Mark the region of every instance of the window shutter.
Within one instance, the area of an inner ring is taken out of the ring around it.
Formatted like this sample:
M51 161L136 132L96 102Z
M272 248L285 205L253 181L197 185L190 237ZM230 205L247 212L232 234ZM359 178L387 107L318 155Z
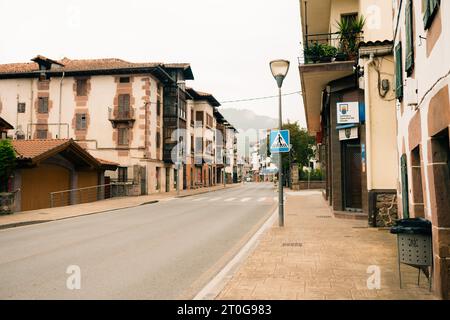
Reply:
M78 130L82 129L81 118L81 114L76 114L76 129Z
M402 57L402 47L401 43L398 43L395 49L396 73L395 71L396 77L396 98L400 100L402 99L403 95L403 78Z
M412 25L413 27L413 13L412 0L410 0L407 2L405 14L406 28L406 53L405 68L408 75L408 77L412 73L414 66L414 47L413 30Z
M406 155L402 155L401 160L401 170L402 190L402 199L403 215L403 219L409 218L409 196L408 191L409 193L408 183L407 164L407 160Z
M424 22L424 28L425 30L429 28L430 28L431 25L435 16L440 5L441 0L426 0L426 6L424 16L423 18Z

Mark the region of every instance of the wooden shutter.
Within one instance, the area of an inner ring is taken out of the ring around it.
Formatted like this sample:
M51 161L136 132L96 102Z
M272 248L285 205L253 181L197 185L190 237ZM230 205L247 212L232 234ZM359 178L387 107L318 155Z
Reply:
M407 163L407 159L405 153L401 158L401 177L402 197L403 217L403 219L409 218L409 197L408 184Z
M395 49L396 73L395 71L396 77L396 98L400 100L402 99L403 95L403 71L402 62L403 64L402 57L402 47L401 43L398 43Z
M425 29L431 28L430 27L439 8L441 0L426 0L426 6L424 16L423 18L424 22L424 29L427 30Z
M408 0L407 5L406 3L405 17L406 39L406 52L405 69L409 77L411 75L414 67L414 46L413 23L413 4L412 0Z

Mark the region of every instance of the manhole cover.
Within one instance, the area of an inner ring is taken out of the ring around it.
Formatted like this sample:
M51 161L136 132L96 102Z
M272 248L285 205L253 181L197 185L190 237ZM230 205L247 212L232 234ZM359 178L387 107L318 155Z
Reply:
M282 247L302 247L302 243L296 242L292 242L290 243L284 243L283 242Z
M332 216L316 216L316 218L332 218Z

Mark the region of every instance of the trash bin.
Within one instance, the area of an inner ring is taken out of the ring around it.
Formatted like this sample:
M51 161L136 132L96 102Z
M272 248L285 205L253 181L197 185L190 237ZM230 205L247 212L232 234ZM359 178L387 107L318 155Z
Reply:
M419 270L418 279L418 285L420 285L420 277L421 271L425 274L429 281L429 289L431 292L431 288L433 269L432 234L432 225L430 221L422 218L410 218L397 221L395 226L391 228L390 233L397 234L398 254L398 263L400 287L402 289L401 264L405 264L416 268Z

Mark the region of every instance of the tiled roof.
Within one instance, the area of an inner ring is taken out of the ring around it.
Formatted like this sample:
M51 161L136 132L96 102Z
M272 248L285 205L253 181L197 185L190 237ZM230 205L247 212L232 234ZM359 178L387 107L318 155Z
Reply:
M378 40L376 41L370 41L364 42L364 41L359 43L359 47L367 47L378 46L393 45L393 41L391 40L384 40L382 41Z
M5 129L14 129L14 127L8 122L4 119L0 117L0 128Z
M217 107L221 106L221 105L212 94L204 92L198 91L192 88L186 88L186 91L195 99L203 99L208 101L212 106Z
M119 166L119 163L117 163L110 161L98 158L95 159L100 162L102 165L106 165Z
M163 65L160 63L134 63L115 58L99 59L93 59L73 60L66 58L56 62L62 65L51 70L63 71L67 72L74 71L87 71L106 70L117 69L140 68L149 68ZM23 73L39 71L39 65L35 61L30 63L24 63L2 64L0 66L0 73Z
M51 140L13 140L12 143L13 146L19 159L32 159L44 154L56 148L66 144L71 141L68 139L53 139Z

